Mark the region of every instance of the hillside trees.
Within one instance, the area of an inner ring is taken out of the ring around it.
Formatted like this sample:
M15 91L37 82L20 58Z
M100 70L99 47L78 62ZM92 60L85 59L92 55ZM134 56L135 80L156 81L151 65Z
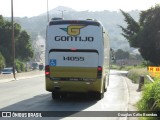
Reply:
M29 61L29 59L33 57L33 51L32 46L30 42L30 37L27 33L27 32L23 30L22 32L21 30L21 33L18 37L16 44L16 58L17 58L23 61Z
M0 54L0 69L2 69L5 65L5 60L1 53Z
M119 49L115 52L115 56L116 60L123 59L129 59L129 52L124 51L121 49Z
M20 59L18 60L25 62L29 60L29 59L33 57L33 50L31 46L30 37L27 33L26 31L22 30L20 25L16 23L14 23L14 29L15 43L15 47L16 59ZM11 66L12 64L12 42L11 38L12 32L12 26L11 22L8 21L3 18L4 17L0 15L0 51L5 60L6 66Z
M121 12L125 18L126 24L127 22L127 27L125 28L122 26L120 26L123 32L122 35L128 40L131 47L139 48L139 51L144 59L153 63L156 65L160 65L160 27L160 5L156 5L156 6L149 9L140 13L140 18L138 22L137 22L127 13L121 10Z

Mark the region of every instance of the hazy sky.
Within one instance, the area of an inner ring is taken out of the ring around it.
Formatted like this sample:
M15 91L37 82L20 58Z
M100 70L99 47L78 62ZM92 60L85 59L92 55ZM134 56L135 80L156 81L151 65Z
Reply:
M53 9L59 6L66 6L74 9L78 11L82 11L86 10L93 11L112 10L110 11L116 10L123 9L121 10L128 11L137 9L140 10L145 10L155 5L156 4L160 3L160 0L48 0L49 6L49 10ZM27 17L36 16L47 11L47 0L13 0L14 4L14 16L22 17L27 16ZM0 14L2 14L4 16L11 16L11 0L0 0Z

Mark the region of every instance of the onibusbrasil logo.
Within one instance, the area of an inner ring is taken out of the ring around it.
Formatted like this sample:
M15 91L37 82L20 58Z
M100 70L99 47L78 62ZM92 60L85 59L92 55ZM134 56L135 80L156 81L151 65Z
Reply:
M59 28L65 31L66 33L67 31L67 34L72 36L76 36L80 34L80 29L85 28L83 27L87 27L83 25L70 25L66 28Z

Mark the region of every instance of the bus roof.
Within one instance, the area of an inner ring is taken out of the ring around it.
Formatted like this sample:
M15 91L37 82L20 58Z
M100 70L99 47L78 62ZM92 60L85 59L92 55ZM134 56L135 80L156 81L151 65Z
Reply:
M68 24L79 24L88 25L101 26L101 25L98 21L92 20L52 20L51 22L50 20L49 26L53 25L57 25Z

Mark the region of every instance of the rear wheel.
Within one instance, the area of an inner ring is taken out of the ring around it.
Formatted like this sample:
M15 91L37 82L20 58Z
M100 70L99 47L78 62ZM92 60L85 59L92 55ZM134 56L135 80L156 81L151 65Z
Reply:
M52 99L56 100L54 99L60 99L60 94L57 92L52 92Z
M101 100L104 96L104 91L103 93L97 92L92 92L91 94L91 98L95 99L96 100Z
M95 99L97 100L101 100L104 96L104 92L102 93L95 93Z
M104 80L103 91L106 92L107 90L106 83L106 79Z
M104 92L108 91L107 90L107 89L104 84Z

